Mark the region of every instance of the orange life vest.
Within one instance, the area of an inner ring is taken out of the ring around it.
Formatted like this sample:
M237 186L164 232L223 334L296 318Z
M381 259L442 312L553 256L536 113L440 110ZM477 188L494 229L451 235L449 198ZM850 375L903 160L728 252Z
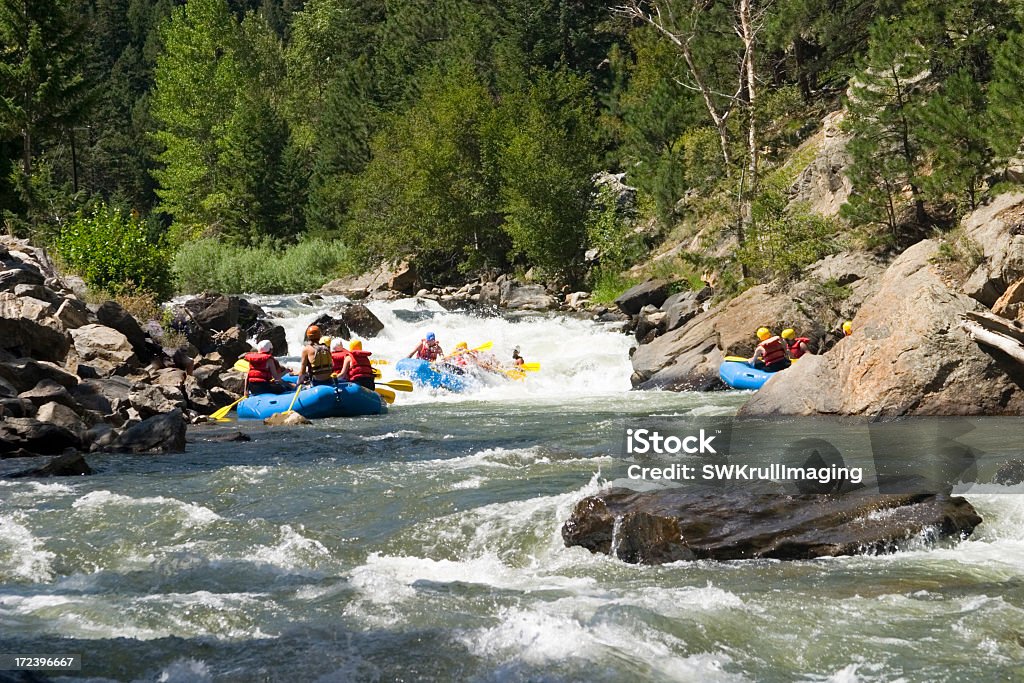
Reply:
M345 358L349 355L349 351L343 349L336 352L332 352L331 356L332 360L332 371L335 373L340 373L342 369Z
M766 367L777 363L785 358L786 348L784 341L779 336L774 336L760 343L758 347L764 350L763 361Z
M373 378L373 369L369 359L371 352L360 350L348 351L351 356L353 361L349 371L347 381L353 381L365 377Z
M269 382L274 378L270 371L270 363L275 362L273 356L268 353L254 352L256 353L247 353L244 358L249 364L248 381L252 383Z
M793 342L788 345L791 358L796 359L808 353L800 348L800 343L809 344L810 339L805 337L798 337L793 340Z
M433 362L441 353L440 345L436 341L428 341L425 339L421 341L419 349L417 351L416 358Z

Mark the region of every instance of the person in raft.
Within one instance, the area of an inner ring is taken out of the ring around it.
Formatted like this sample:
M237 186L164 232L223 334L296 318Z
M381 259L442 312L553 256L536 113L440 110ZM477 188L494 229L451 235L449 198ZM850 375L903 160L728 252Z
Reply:
M249 370L245 382L244 394L248 395L271 394L278 394L290 391L293 387L283 381L284 369L272 354L273 346L269 340L260 340L257 345L257 351L253 353L248 353L243 356L244 360L249 363Z
M428 332L424 339L422 339L415 349L406 358L415 358L432 362L445 355L433 332Z
M795 360L806 354L812 354L809 347L810 338L804 337L797 337L795 330L791 328L786 328L780 335L787 345L791 359Z
M361 341L353 340L345 357L340 371L337 378L342 381L353 382L371 391L375 390L375 384L373 368L369 358L372 353L363 350Z
M333 338L330 345L332 364L332 373L336 375L340 375L345 361L349 354L348 350L344 346L344 340L340 338Z
M520 354L520 351L518 347L515 347L512 353L512 362L515 367L521 367L526 363Z
M787 368L790 363L790 358L788 348L784 340L780 337L772 334L768 328L762 327L757 330L756 334L760 342L756 348L753 356L747 361L752 366L770 372L775 372Z
M318 326L312 325L307 328L305 336L306 342L301 354L300 370L298 374L300 381L312 383L314 385L328 385L333 383L332 375L332 360L330 350L321 343L321 332Z
M848 320L842 324L842 329L844 337L850 336L852 333L852 322Z

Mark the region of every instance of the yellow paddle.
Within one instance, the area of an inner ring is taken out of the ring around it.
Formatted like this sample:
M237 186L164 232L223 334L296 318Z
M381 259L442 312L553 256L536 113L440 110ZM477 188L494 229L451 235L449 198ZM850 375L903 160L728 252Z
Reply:
M376 385L375 390L383 399L387 404L392 404L395 400L395 393L387 389L377 386Z
M443 360L447 360L463 353L482 351L487 350L493 347L493 341L489 341L477 347L470 349L460 349L445 357Z
M244 395L229 405L219 409L210 415L211 418L215 420L224 420L233 408L244 399Z
M375 381L376 386L384 385L396 390L406 392L410 392L414 390L414 385L410 380L400 379L396 379L384 382Z
M749 364L749 359L744 357L734 356L727 356L723 358L726 361L741 362ZM795 358L790 358L791 363L794 363L799 359Z
M540 371L542 365L538 362L531 362L529 363L525 363L521 366L519 366L519 369L533 372Z

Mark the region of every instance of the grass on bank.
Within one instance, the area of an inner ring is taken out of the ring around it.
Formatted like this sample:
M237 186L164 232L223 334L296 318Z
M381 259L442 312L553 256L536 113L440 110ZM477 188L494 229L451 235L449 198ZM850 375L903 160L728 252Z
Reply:
M292 293L315 290L331 279L354 272L353 258L349 249L341 242L317 238L305 240L283 249L271 246L241 247L222 243L215 239L203 239L184 244L175 255L172 267L178 293L188 294L209 291L237 293L273 294Z

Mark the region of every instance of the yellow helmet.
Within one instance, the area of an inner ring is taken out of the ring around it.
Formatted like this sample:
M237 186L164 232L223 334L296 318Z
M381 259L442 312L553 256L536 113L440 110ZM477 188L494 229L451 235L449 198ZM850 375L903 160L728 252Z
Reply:
M455 347L456 350L467 349L468 349L468 344L463 341L458 343Z
M852 332L852 322L848 320L842 324L842 329L845 335L849 336Z
M325 336L320 338L320 343L329 348L330 348L332 339L333 338Z
M764 341L772 336L771 332L768 328L764 327L760 327L756 332L756 336L757 336L759 340Z
M353 340L350 344L350 350L362 350L362 344L360 340Z
M780 336L784 339L790 340L795 339L796 335L795 330L791 328L787 328L781 332Z

